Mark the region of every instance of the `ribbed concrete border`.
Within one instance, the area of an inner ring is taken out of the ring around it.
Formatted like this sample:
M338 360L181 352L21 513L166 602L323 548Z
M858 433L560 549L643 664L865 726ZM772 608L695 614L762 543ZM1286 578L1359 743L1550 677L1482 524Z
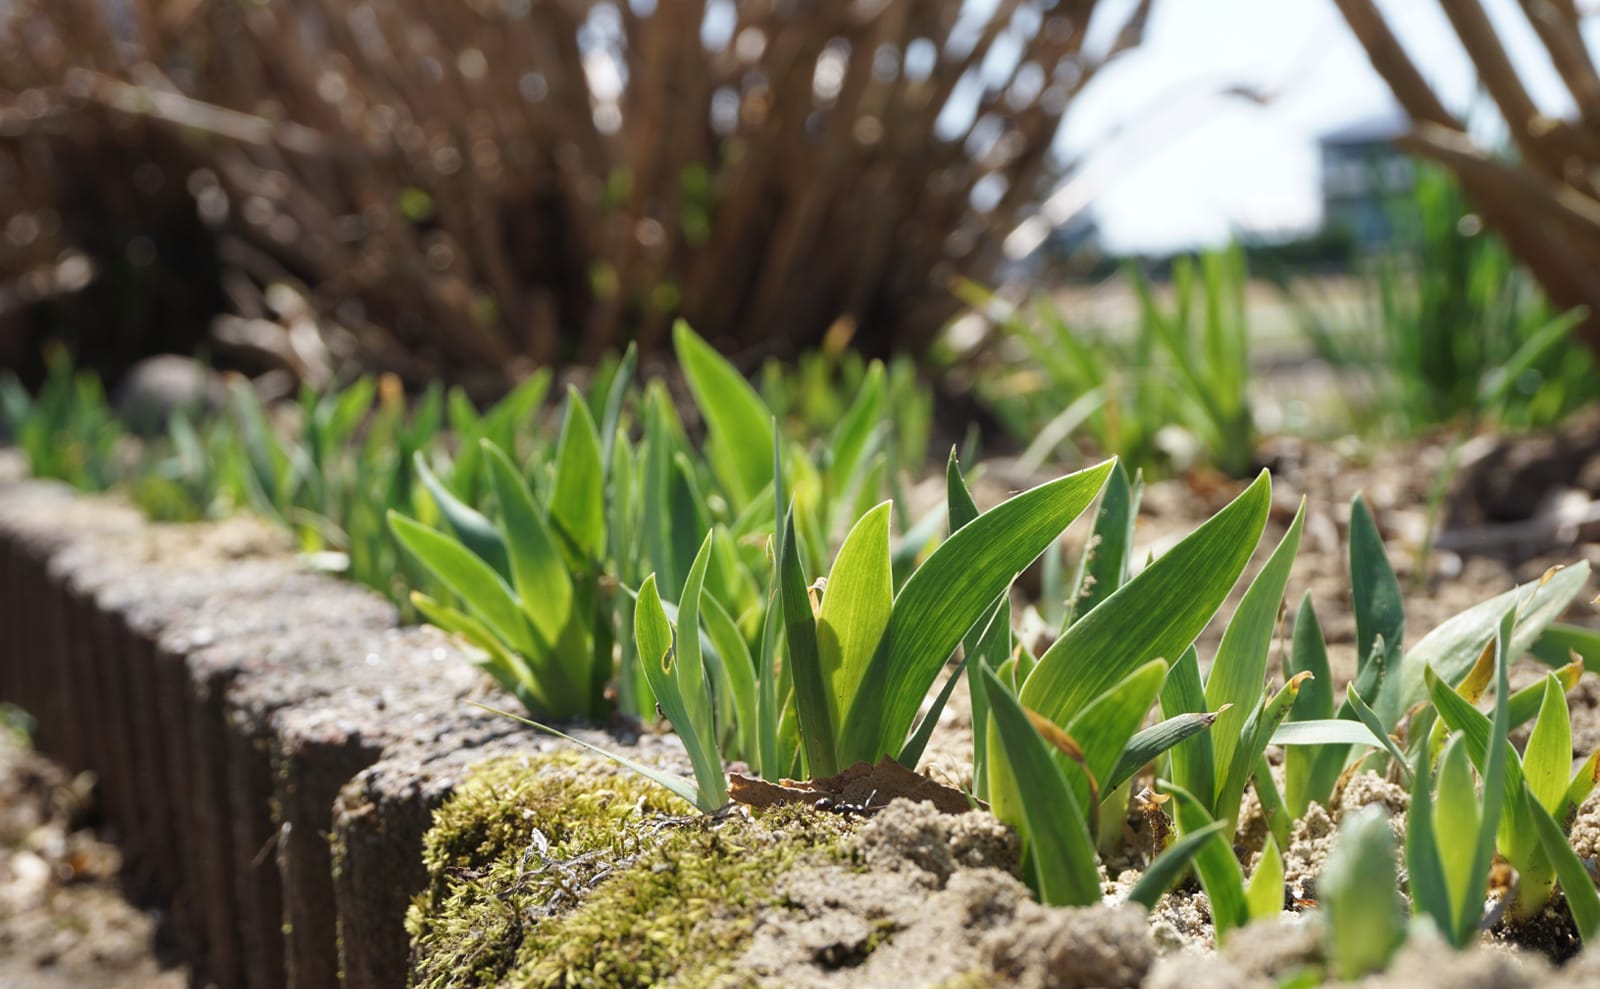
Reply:
M483 715L461 700L484 686L458 651L431 630L398 628L392 607L368 590L302 570L277 531L247 520L199 526L154 526L117 500L79 496L57 484L27 480L13 454L0 454L0 696L38 716L37 746L72 768L98 774L105 820L125 849L127 885L135 895L166 906L179 944L202 984L250 988L403 987L407 965L404 907L424 883L418 852L432 812L471 764L491 754L546 746L506 720Z

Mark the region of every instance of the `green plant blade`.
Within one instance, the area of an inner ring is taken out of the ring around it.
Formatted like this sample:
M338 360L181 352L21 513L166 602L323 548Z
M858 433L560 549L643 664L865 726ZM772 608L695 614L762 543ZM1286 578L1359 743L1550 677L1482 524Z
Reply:
M830 477L836 486L835 495L842 495L851 487L867 464L867 456L876 443L875 438L883 423L885 404L885 376L882 362L873 361L852 403L832 433L828 447L831 455Z
M1129 892L1128 900L1141 905L1148 911L1152 911L1163 895L1188 869L1195 855L1213 836L1219 835L1226 822L1216 821L1197 830L1182 835L1149 865Z
M525 613L543 639L552 643L558 641L571 615L573 588L558 547L533 501L531 493L507 456L486 439L483 443L483 454L505 525L513 581Z
M466 614L414 590L409 597L413 605L426 620L449 634L457 636L484 653L484 659L476 664L488 673L500 686L530 709L545 711L563 710L550 696L547 683L505 649L503 643L478 620Z
M1352 503L1349 537L1350 578L1357 629L1357 658L1363 669L1372 663L1380 664L1374 675L1380 685L1395 672L1393 666L1400 654L1404 630L1404 614L1399 583L1389 562L1381 536L1363 497L1358 495ZM1397 721L1401 711L1381 702L1376 704L1386 729ZM1368 695L1382 699L1384 695L1373 692Z
M557 450L555 483L550 501L548 521L553 530L565 540L577 563L587 571L603 560L606 551L605 528L605 466L599 434L587 405L573 387L569 392Z
M1600 931L1600 895L1584 863L1576 854L1555 818L1536 801L1530 801L1533 821L1544 850L1559 877L1572 916L1581 938L1586 946L1594 942Z
M989 770L987 751L989 733L986 729L987 709L981 685L975 682L980 664L996 668L1010 655L1010 628L1011 610L1008 595L998 604L998 612L968 631L962 642L964 654L977 656L979 662L967 664L974 733L974 791L980 798L987 799ZM980 512L961 473L956 449L952 446L946 465L947 520L951 534L978 518ZM912 753L904 750L899 761L905 764ZM914 754L917 760L926 744L925 738ZM1003 628L996 628L996 623L1003 621Z
M1263 817L1271 834L1275 837L1280 848L1289 847L1291 842L1291 829L1295 819L1289 812L1265 753L1258 756L1251 780L1260 804Z
M901 751L895 758L902 766L914 770L920 761L939 719L962 675L966 671L974 656L965 656L951 673L910 736Z
M1333 718L1333 672L1328 665L1328 647L1322 633L1322 624L1317 618L1317 610L1310 602L1310 592L1307 591L1294 614L1294 631L1291 635L1290 654L1285 672L1285 680L1296 674L1310 674L1310 678L1295 698L1290 717L1297 722Z
M705 812L715 811L718 807L707 808L703 805L702 796L694 783L681 777L646 765L589 743L551 727L518 715L472 701L467 702L491 713L503 716L570 742L613 761L619 765L644 777L664 788Z
M1318 883L1319 898L1327 913L1327 953L1335 974L1341 979L1352 980L1383 970L1406 936L1405 904L1399 894L1395 842L1389 822L1381 808L1368 807L1346 820L1341 826Z
M1304 498L1289 528L1262 569L1250 583L1239 606L1227 626L1206 683L1206 709L1221 711L1225 704L1233 707L1219 715L1217 728L1211 735L1218 772L1227 772L1232 765L1235 747L1241 742L1240 731L1248 715L1255 710L1264 695L1268 655L1286 585L1297 552L1305 516ZM1245 765L1253 766L1255 753L1251 752ZM1220 793L1224 788L1224 780L1219 777L1217 784Z
M1572 816L1585 801L1600 781L1600 749L1596 749L1577 767L1560 805L1553 814L1560 821L1570 820Z
M1285 678L1307 671L1313 676L1302 688L1291 710L1291 723L1332 719L1335 713L1332 675L1327 656L1325 639L1308 591L1302 598L1294 618L1290 652L1285 665ZM1296 747L1285 754L1285 799L1291 813L1297 818L1305 813L1311 801L1326 802L1346 759L1346 751L1335 743L1325 748Z
M1513 730L1534 719L1544 702L1545 681L1537 681L1513 693L1509 703L1511 723ZM1576 661L1552 671L1550 675L1556 677L1559 688L1564 694L1575 689L1584 671L1581 661Z
M1088 706L1063 729L1082 746L1085 754L1083 769L1096 781L1106 780L1117 766L1128 742L1138 730L1154 703L1167 674L1166 664L1160 660L1154 660L1136 670ZM1081 807L1092 807L1090 788L1082 772L1069 768L1067 772ZM1109 794L1115 787L1100 782L1099 792Z
M1195 870L1210 901L1217 941L1222 944L1230 931L1247 923L1249 916L1244 877L1225 829L1218 829L1194 855ZM1203 804L1184 787L1168 781L1159 781L1158 788L1176 797L1175 815L1183 834L1196 833L1215 823Z
M1021 818L1007 821L1021 829L1028 842L1040 900L1047 905L1089 905L1100 901L1101 893L1096 853L1085 818L1061 769L1029 721L1017 699L1006 690L992 670L979 669L1001 754L1021 789L1030 795L1021 808Z
M485 562L505 580L512 579L509 557L503 538L488 519L455 496L430 468L420 450L413 458L413 467L418 477L438 507L441 514L462 544Z
M1131 778L1144 766L1185 740L1212 727L1218 716L1212 712L1191 712L1177 715L1136 733L1126 744L1113 770L1106 775L1103 787L1112 791Z
M1449 903L1458 904L1466 902L1468 892L1482 893L1472 888L1474 881L1473 866L1481 825L1481 818L1476 788L1466 750L1458 733L1446 745L1438 763L1433 821Z
M1543 697L1538 716L1523 755L1523 773L1529 792L1542 807L1552 812L1558 807L1568 788L1572 764L1572 732L1569 712L1561 683L1553 672L1543 680Z
M1508 646L1511 656L1519 656L1530 648L1586 585L1591 571L1586 560L1563 569L1547 579L1529 581L1453 617L1433 630L1406 653L1399 687L1400 701L1388 710L1407 710L1429 695L1424 672L1429 669L1448 684L1458 684L1476 662L1485 642L1495 635L1502 617L1526 600L1517 611L1516 621Z
M1246 890L1246 903L1248 915L1251 921L1273 918L1284 911L1284 866L1276 838L1269 834L1255 868L1248 882Z
M744 505L771 481L775 447L769 425L773 415L747 380L681 320L675 324L673 334L676 351L695 401L704 416L708 430L708 456L720 483L725 487L736 510Z
M1278 726L1273 732L1268 744L1298 747L1317 747L1333 745L1362 745L1377 748L1387 748L1384 743L1364 722L1342 719L1320 719L1306 721L1288 722Z
M424 565L481 617L484 623L514 649L528 656L544 653L534 640L530 626L513 591L490 565L455 539L391 510L388 515L389 524L397 539Z
M977 518L980 512L961 473L955 448L952 446L946 468L947 518L951 535Z
M1119 462L1114 468L1101 495L1089 546L1083 554L1068 607L1068 626L1079 615L1086 614L1126 583L1130 570L1133 547L1133 533L1142 492L1142 481L1131 482Z
M1565 666L1574 653L1579 657L1588 671L1600 673L1600 631L1562 623L1554 623L1544 630L1532 647L1533 653L1544 662L1553 667Z
M1439 930L1451 939L1457 926L1434 825L1434 778L1427 751L1419 751L1413 769L1413 781L1404 847L1414 913L1432 918Z
M801 739L805 752L808 771L813 778L835 775L842 767L835 743L835 732L827 698L828 688L823 671L817 629L801 565L795 532L794 511L792 505L785 521L778 561L779 599L788 651L788 669L792 672Z
M717 764L717 775L721 777L721 766L711 704L699 634L701 605L705 579L714 543L715 530L709 530L693 561L678 606L677 660L672 671L698 743L710 750L708 760Z
M1485 757L1492 747L1493 731L1493 719L1479 711L1430 671L1427 682L1433 702L1441 720L1449 730L1460 733L1475 767L1483 774L1486 768ZM1519 759L1506 760L1504 774L1507 788L1518 791L1525 785ZM1515 794L1506 794L1506 800L1510 801ZM1508 806L1507 811L1515 810Z
M639 589L635 610L635 634L641 666L661 708L681 738L693 764L696 781L695 793L689 798L701 810L708 813L717 810L727 802L726 781L718 755L715 737L707 738L700 735L682 692L674 667L682 664L676 662L677 638L663 608L653 573Z
M623 410L636 372L638 359L636 342L630 341L616 369L609 387L598 431L603 442L602 459L609 468L612 463L613 447ZM541 391L539 401L543 401Z
M759 734L758 693L754 662L746 642L733 619L713 596L702 597L702 612L707 634L720 659L734 707L739 756L755 764L759 754Z
M687 569L687 561L680 567L674 539L675 524L671 512L671 492L674 451L674 428L675 414L665 390L658 385L647 390L644 414L644 434L640 451L642 482L640 495L642 535L649 558L655 566L659 584L675 594L680 588Z
M1171 747L1169 757L1171 779L1210 806L1215 784L1214 751L1209 733L1196 735ZM1206 712L1196 648L1191 644L1170 670L1160 697L1161 712L1168 720L1189 714L1215 717L1215 712Z
M1281 687L1271 698L1263 698L1244 725L1227 770L1219 773L1213 807L1214 817L1236 822L1240 802L1271 735L1285 721L1302 679L1293 679ZM1310 674L1299 674L1305 679Z
M1510 795L1513 813L1528 802L1521 797L1525 793L1521 780L1512 781L1511 768L1517 763L1508 740L1509 726L1509 690L1508 670L1511 659L1510 653L1517 617L1515 612L1508 612L1501 620L1496 639L1496 681L1495 700L1482 777L1481 797L1483 808L1483 819L1477 844L1473 874L1476 881L1461 905L1457 916L1459 941L1464 944L1471 936L1477 924L1477 914L1481 909L1482 896L1493 861L1498 828L1503 812L1504 797Z
M1352 683L1347 686L1347 702L1358 718L1380 742L1383 748L1396 760L1397 764L1403 767L1407 765L1405 755L1393 738L1388 735L1378 715L1360 696Z
M832 724L839 725L855 694L888 623L893 602L889 530L891 504L885 501L859 520L850 531L836 557L828 579L816 621L820 660Z
M900 751L923 698L954 649L1023 568L1033 561L1087 506L1103 484L1112 464L1108 462L1044 484L1006 501L952 534L909 579L895 598L889 622L853 700L843 729L841 757L851 763Z
M1265 523L1270 500L1270 479L1265 472L1228 506L1075 623L1044 654L1022 688L1022 703L1061 724L1077 710L1136 668L1153 659L1177 656L1195 639L1220 606L1249 559Z

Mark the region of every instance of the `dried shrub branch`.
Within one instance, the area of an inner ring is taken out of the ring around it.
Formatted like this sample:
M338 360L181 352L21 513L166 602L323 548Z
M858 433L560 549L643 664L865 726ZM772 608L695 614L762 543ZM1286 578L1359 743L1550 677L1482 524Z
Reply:
M1556 119L1543 112L1526 89L1479 0L1441 0L1441 6L1507 126L1517 154L1515 161L1497 156L1471 139L1463 122L1448 111L1424 79L1371 0L1335 0L1377 70L1414 123L1414 132L1400 142L1404 148L1435 160L1451 170L1482 213L1560 307L1586 306L1590 316L1580 330L1586 342L1600 355L1600 183L1600 72L1582 40L1580 15L1572 0L1519 0L1522 10L1577 107L1575 119Z
M842 319L868 352L922 348L959 306L947 288L957 276L989 281L1001 259L1000 242L1062 172L1049 147L1070 101L1105 62L1137 43L1151 0L1141 0L1104 52L1085 48L1098 0L1002 0L984 21L958 3L907 0L701 0L639 4L562 0L278 0L263 4L137 0L120 8L88 0L20 0L0 30L0 169L21 172L12 207L70 209L73 189L51 181L51 162L65 143L102 149L100 183L127 182L128 158L107 135L123 134L140 149L157 133L168 138L156 167L189 192L220 245L229 311L252 327L286 322L262 291L275 282L301 286L333 357L412 374L514 374L528 363L592 359L630 339L658 348L673 317L684 316L725 349L752 357L813 347ZM17 258L0 245L0 285L59 253L63 244L28 241Z

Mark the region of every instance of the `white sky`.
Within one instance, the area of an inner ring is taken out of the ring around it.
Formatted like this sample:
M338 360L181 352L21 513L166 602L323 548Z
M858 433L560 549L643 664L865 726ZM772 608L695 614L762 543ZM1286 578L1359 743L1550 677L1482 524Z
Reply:
M1059 145L1072 155L1111 156L1110 179L1096 191L1092 207L1109 250L1158 252L1226 241L1233 232L1283 232L1313 228L1320 217L1316 136L1354 122L1395 113L1393 101L1330 0L1157 0L1143 45L1107 68L1070 109ZM1461 109L1474 104L1473 72L1435 0L1380 0L1380 7L1448 106ZM1570 102L1514 0L1489 0L1486 4L1533 93L1547 112L1564 113ZM1240 83L1277 93L1267 106L1212 94ZM1593 52L1597 38L1593 19L1585 27Z

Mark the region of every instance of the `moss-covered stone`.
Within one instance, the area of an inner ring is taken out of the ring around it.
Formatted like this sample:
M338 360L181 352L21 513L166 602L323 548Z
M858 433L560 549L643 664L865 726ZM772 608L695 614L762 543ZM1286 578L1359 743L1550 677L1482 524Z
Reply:
M828 815L786 809L751 818L739 813L710 820L659 787L593 757L562 753L490 763L478 769L438 813L423 850L431 886L414 903L407 921L414 945L412 984L427 987L704 985L726 972L747 943L757 910L775 901L774 882L801 856L837 859L850 822Z

